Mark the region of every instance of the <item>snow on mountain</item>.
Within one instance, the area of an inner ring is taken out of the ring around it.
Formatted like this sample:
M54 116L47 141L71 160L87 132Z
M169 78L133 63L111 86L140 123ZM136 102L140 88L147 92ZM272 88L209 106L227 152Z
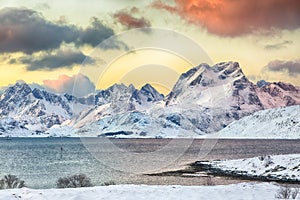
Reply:
M32 131L27 128L26 127L26 123L24 122L20 122L12 118L8 117L2 117L0 120L0 136L9 136L12 134L19 136L24 136L31 135L32 133Z
M257 105L246 96L255 92L251 90L253 85L244 75L238 63L234 62L229 62L227 63L220 63L211 67L206 64L202 64L189 70L188 72L182 74L170 93L167 97L167 105L181 104L186 105L188 101L191 104L211 108L229 108L232 106L240 105L246 108L252 106L256 109L260 109L261 105ZM244 98L244 102L240 100Z
M152 106L152 103L163 100L164 96L156 91L150 84L147 84L139 90L132 85L127 86L123 84L115 84L105 90L101 90L94 94L91 94L86 97L78 99L82 103L96 106L93 109L99 110L98 106L99 107L104 105L109 104L110 110L106 112L110 112L113 114L125 112L135 110L143 110L147 109ZM89 110L85 112L90 112Z
M217 131L224 127L233 120L239 118L239 114L236 107L232 108L229 104L225 107L224 100L231 103L231 85L236 84L237 87L243 84L251 84L245 77L237 63L230 62L217 65L213 67L203 64L196 67L181 75L170 94L163 101L161 96L147 83L139 92L138 90L127 92L131 87L127 88L121 85L113 85L110 90L122 87L123 96L119 96L108 105L101 105L81 113L71 124L78 128L82 128L86 131L79 132L87 132L85 129L92 133L91 126L98 131L97 135L115 132L121 133L125 130L133 135L155 136L159 135L166 136L173 131L181 130L181 132L191 132L194 136ZM250 105L244 107L249 109L251 114L254 110L262 109L260 105ZM151 124L139 127L138 124L145 118L151 119ZM133 111L140 111L140 119L132 120ZM112 94L119 94L116 91ZM251 106L255 108L250 110ZM178 134L174 133L174 137Z
M177 107L182 109L183 117L193 122L194 126L201 131L208 133L212 133L218 131L226 126L233 121L259 110L263 109L263 106L259 100L255 90L256 86L247 79L240 68L238 63L234 62L218 63L211 67L206 64L202 64L182 74L170 93L166 99L166 108L171 107Z
M133 85L129 85L128 87L123 84L115 84L107 89L100 91L92 97L90 96L86 98L90 99L94 98L95 106L91 108L84 111L74 118L72 123L73 125L77 124L77 127L86 124L86 123L95 121L104 117L110 116L122 113L133 111L144 111L152 107L153 104L162 100L164 95L159 94L151 85L147 84L140 89L141 90L135 89Z
M289 84L281 83L268 83L262 81L257 85L249 81L244 74L238 63L234 62L225 62L210 66L203 64L197 66L182 74L170 93L163 100L161 95L151 86L147 84L140 90L136 90L132 85L128 87L116 84L104 91L108 98L89 110L84 111L78 116L70 121L67 125L75 127L78 131L79 135L93 135L125 137L176 137L185 135L196 137L206 134L218 132L232 122L263 109L300 104L299 89Z
M104 117L87 125L88 124L83 123L84 125L78 129L76 133L81 136L101 136L118 137L135 138L139 137L150 138L165 138L174 137L178 138L191 137L195 137L200 134L205 134L201 131L195 132L194 127L192 123L186 120L186 121L180 119L180 114L176 115L167 115L153 116L148 113L140 111L130 111L132 112L127 112ZM75 126L79 124L75 124Z
M116 84L105 90L109 98L105 98L107 103L101 103L89 109L84 111L67 123L62 124L78 129L77 134L81 136L95 136L99 135L106 136L113 136L119 134L113 134L118 132L122 135L130 135L133 137L146 136L148 132L152 132L151 137L154 137L155 133L154 129L158 130L163 126L165 122L157 116L150 116L148 111L154 107L159 107L164 105L163 101L163 95L159 93L148 83L139 90L130 85L128 87L122 84Z
M177 104L182 104L190 106L190 104L199 105L210 108L220 108L224 109L226 108L252 112L263 109L295 105L300 104L300 89L290 84L282 83L283 82L268 83L264 81L259 81L257 86L249 81L242 71L237 62L222 62L211 67L206 64L202 64L182 74L170 93L167 97L167 105Z
M70 95L58 95L50 93L46 91L35 88L33 89L25 83L18 83L8 88L0 97L0 130L3 134L7 134L17 136L24 132L34 134L38 134L47 130L55 124L60 124L82 110L88 108L88 106L80 104L75 98L70 100ZM72 108L74 105L81 110L77 110Z
M290 84L285 83L281 82L273 82L275 83L270 83L264 86L265 87L256 88L258 98L259 98L261 103L262 103L264 109L274 108L279 107L287 106L298 105L300 104L300 89Z
M237 121L233 122L223 129L216 134L216 137L223 138L266 138L273 139L277 138L286 139L300 139L300 105L287 107L271 109L259 111L249 116L247 116Z
M107 89L98 91L85 97L77 98L69 94L61 95L53 94L37 88L33 89L24 83L19 83L5 90L0 99L0 121L3 120L0 131L9 132L5 127L10 127L9 131L14 129L12 124L16 124L15 128L21 131L31 130L38 133L43 132L54 135L54 130L59 132L59 126L62 132L76 134L80 136L100 136L149 137L189 137L218 132L232 122L261 110L300 104L300 89L290 84L280 82L270 83L261 80L257 85L248 80L237 62L223 62L212 66L201 64L182 74L177 81L169 95L165 97L157 92L149 83L138 90L133 85L115 84Z
M260 110L285 106L297 105L300 104L300 90L292 85L283 83L270 83L260 84L260 87L254 84L247 79L239 66L237 62L226 62L217 64L211 67L206 64L202 64L182 74L170 93L166 99L166 107L173 106L181 108L183 115L191 121L195 122L194 125L199 129L207 133L212 133L220 130L232 122ZM189 110L189 115L183 114Z

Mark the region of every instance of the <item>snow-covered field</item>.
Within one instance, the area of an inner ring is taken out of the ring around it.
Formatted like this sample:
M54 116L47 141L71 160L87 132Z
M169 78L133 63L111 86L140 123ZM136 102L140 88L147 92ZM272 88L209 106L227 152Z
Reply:
M254 176L271 179L300 181L300 154L291 154L287 155L281 155L263 156L244 159L228 160L214 161L202 162L198 162L198 164L206 164L210 165L212 169L222 170L227 173L231 173L233 174L249 176L253 177Z
M280 186L270 183L240 183L240 184L209 186L157 186L135 185L122 185L102 186L86 188L72 189L52 189L36 190L27 188L7 190L0 190L0 200L14 200L18 199L29 200L100 200L113 200L117 199L136 200L136 199L143 200L169 200L182 200L186 199L191 200L197 200L201 199L206 200L234 200L238 199L245 200L267 200L274 199L275 195L278 191ZM300 198L298 194L298 199Z

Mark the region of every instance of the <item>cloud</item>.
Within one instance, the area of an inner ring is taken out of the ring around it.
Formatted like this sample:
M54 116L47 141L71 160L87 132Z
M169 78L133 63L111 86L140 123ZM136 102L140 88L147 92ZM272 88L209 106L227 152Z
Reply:
M80 45L84 44L88 44L94 47L96 46L105 39L109 38L110 36L114 35L114 31L108 27L102 24L98 18L94 17L91 20L91 25L87 27L87 28L80 31L79 39L76 43Z
M64 15L60 15L62 16L59 16L58 20L55 22L58 24L67 24L68 22L68 20L66 16Z
M127 12L123 10L124 11L120 11L114 14L113 17L120 23L130 29L133 28L141 28L150 27L151 25L150 21L149 21L143 17L139 18L134 17ZM134 8L130 9L134 12L137 12L136 8Z
M179 12L178 8L171 6L165 4L158 0L153 2L152 1L151 7L159 9L162 9L168 11L172 13L179 13Z
M292 61L287 61L275 60L268 63L264 68L266 70L276 72L287 72L289 76L293 76L294 77L299 75L300 73L300 59Z
M265 46L264 48L268 50L276 50L284 48L287 48L287 45L294 43L291 41L285 40L285 41L278 43L269 45L265 45Z
M35 52L47 50L52 50L58 48L63 43L75 43L79 45L89 44L87 45L95 46L101 42L114 34L114 31L100 22L97 18L93 18L89 27L83 28L72 25L57 23L46 20L40 13L30 9L24 8L5 8L0 10L0 53L7 52L23 52L27 54L31 54Z
M175 0L175 6L169 6L161 1L156 1L150 5L158 9L162 9L179 15L184 19L193 24L195 24L205 28L209 32L220 36L233 37L256 33L254 34L263 33L272 33L276 30L294 30L300 28L300 0L251 0L253 1L245 0Z
M75 40L77 36L77 31L75 27L69 26L61 26L45 20L41 15L41 14L35 11L23 8L5 8L0 11L0 52L16 52L21 51L25 53L30 54L36 51L54 49L60 46L61 43L64 42L69 43Z
M80 73L71 77L66 75L60 75L57 80L45 80L43 81L44 87L50 91L57 93L63 94L64 93L72 94L77 97L81 97L91 93L95 91L95 85L91 82L89 78Z
M65 67L71 68L73 65L82 63L86 57L83 53L79 51L65 50L59 50L52 53L47 53L40 56L29 56L21 57L21 58L17 60L16 59L12 59L8 62L11 64L18 63L25 64L27 69L27 70L31 71L38 70L53 70L59 68Z
M102 24L100 20L98 18L94 17L92 18L91 19L91 25L86 28L87 29L81 30L80 35L76 43L77 46L88 44L94 47L95 47L101 43L100 47L105 50L110 49L123 49L127 51L128 51L129 47L128 46L125 42L117 40L118 39L104 40L114 35L114 31L111 29Z

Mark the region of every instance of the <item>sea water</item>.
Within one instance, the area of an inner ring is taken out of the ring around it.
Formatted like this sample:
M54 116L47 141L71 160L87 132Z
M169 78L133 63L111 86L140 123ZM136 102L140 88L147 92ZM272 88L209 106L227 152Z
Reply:
M173 177L153 177L140 173L136 174L127 169L131 168L141 172L147 167L143 163L155 161L161 161L176 154L181 156L162 170L184 168L189 163L202 159L208 160L217 159L230 159L251 157L260 155L277 154L300 153L300 140L217 140L206 156L203 158L198 157L203 145L204 140L199 139L193 140L187 149L185 139L177 139L177 145L173 147L170 151L156 154L150 153L157 151L170 143L173 140L167 139L111 139L114 149L104 145L105 141L100 138L91 139L97 147L106 147L97 149L103 157L99 157L79 138L16 138L6 139L2 138L0 141L0 177L9 174L13 174L25 181L27 187L34 188L54 188L58 178L70 175L81 173L86 174L91 180L94 185L100 185L111 180L118 184L181 184L185 185L198 184L202 184L198 177L193 178ZM123 162L124 157L121 156L120 151L135 153L133 154L140 159ZM153 162L153 168L159 169L161 163L157 162ZM120 166L115 167L114 163L119 163ZM229 182L224 179L224 183L231 183ZM182 155L177 153L184 151ZM114 152L117 148L119 152Z

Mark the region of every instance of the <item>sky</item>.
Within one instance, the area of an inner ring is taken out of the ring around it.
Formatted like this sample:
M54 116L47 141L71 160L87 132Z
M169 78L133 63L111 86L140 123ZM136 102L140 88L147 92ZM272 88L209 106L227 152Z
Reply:
M0 0L0 87L4 88L19 81L23 81L36 86L43 87L50 91L58 93L72 93L74 83L80 83L80 92L76 95L83 96L96 89L103 89L115 83L133 84L138 88L147 82L153 83L160 92L167 93L180 74L194 66L176 56L163 52L145 51L141 50L118 57L113 63L109 63L118 73L122 71L121 75L116 72L109 74L101 80L95 81L84 72L83 62L91 66L99 61L94 60L95 49L99 44L116 35L139 28L160 28L175 31L189 38L201 46L213 63L228 61L235 61L239 63L247 77L254 82L263 79L267 81L281 81L300 86L300 1L296 0L166 0L96 0L82 1L76 0L54 1L28 0L24 1L8 0ZM118 43L104 48L106 52L122 48L126 50L129 44ZM165 76L169 77L170 82L159 84ZM150 57L157 58L161 57L160 63L155 62ZM152 80L159 75L161 75L159 80ZM157 65L169 65L164 68ZM148 71L150 67L157 70ZM176 69L171 72L167 69Z

